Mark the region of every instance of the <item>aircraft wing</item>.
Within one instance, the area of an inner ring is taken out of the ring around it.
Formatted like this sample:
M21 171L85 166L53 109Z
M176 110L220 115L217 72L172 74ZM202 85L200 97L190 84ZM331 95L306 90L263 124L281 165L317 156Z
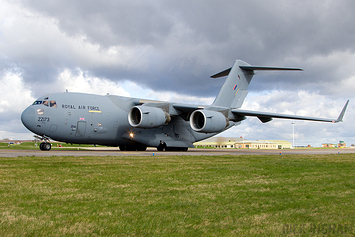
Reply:
M173 107L176 109L186 113L190 113L196 110L205 108L205 106L192 105L188 104L181 104L175 103L177 104L173 104Z
M271 121L274 118L288 119L299 120L319 121L322 122L330 122L335 123L342 122L345 112L349 102L349 99L346 103L337 119L331 119L312 117L302 116L273 113L265 112L253 111L237 109L231 110L231 111L236 118L239 118L239 120L243 120L247 116L257 117L264 123Z

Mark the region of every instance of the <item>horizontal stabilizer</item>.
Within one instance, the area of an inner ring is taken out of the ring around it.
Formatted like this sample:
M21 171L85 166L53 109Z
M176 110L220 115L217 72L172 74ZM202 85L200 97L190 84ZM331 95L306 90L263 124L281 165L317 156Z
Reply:
M299 68L280 67L276 67L260 66L251 66L245 65L247 66L242 65L238 67L242 68L241 69L249 71L258 70L279 70L283 71L284 70L299 71L303 71L303 69Z
M289 70L294 71L303 71L303 69L299 68L280 67L276 67L260 66L242 65L239 65L240 68L247 71L261 70L276 71L280 70L283 71ZM211 76L209 77L213 78L217 78L222 77L229 75L230 72L232 68L229 68L227 69Z
M229 75L230 72L232 68L229 68L225 70L209 77L213 78L217 78Z

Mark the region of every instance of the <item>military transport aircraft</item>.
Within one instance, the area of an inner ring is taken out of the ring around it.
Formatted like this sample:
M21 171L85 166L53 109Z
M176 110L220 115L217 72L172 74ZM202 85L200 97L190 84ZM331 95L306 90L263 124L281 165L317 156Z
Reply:
M233 67L211 76L213 78L228 76L212 105L204 106L149 100L111 95L104 96L91 94L65 92L49 94L39 98L31 105L24 110L21 116L21 120L25 127L37 135L36 137L44 141L40 145L40 149L46 151L52 149L48 139L69 143L106 145L111 146L119 146L120 151L131 150L144 151L148 147L156 147L158 151L176 150L187 151L189 147L193 147L194 142L208 138L239 124L249 116L258 117L262 123L270 122L273 118L330 122L336 123L342 121L346 109L349 101L348 100L337 119L328 119L254 111L239 109L248 93L247 88L256 70L303 70L295 68L253 66L241 60L235 60Z

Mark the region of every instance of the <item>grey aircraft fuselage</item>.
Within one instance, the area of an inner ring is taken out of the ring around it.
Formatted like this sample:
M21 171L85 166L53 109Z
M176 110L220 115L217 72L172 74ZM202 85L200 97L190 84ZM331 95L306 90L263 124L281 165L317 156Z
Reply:
M170 103L158 102L158 106L167 110L172 117L170 122L165 125L148 129L132 127L128 120L128 114L132 107L149 101L140 99L109 95L104 96L91 94L65 92L50 94L39 98L22 113L22 121L29 130L38 135L48 137L54 140L70 143L85 144L93 144L113 146L139 146L143 144L149 147L158 147L162 141L170 147L183 148L192 147L192 143L197 140L201 140L214 135L216 133L199 133L194 131L190 128L189 123L180 116L182 113L177 112Z
M119 146L121 150L144 150L148 147L155 147L159 150L181 150L186 151L189 147L193 147L193 143L210 137L241 123L248 116L258 117L264 124L275 118L329 122L336 123L342 121L348 102L345 105L337 119L328 119L245 110L239 109L248 93L247 88L256 70L302 70L297 68L291 68L252 66L241 60L236 60L232 67L210 77L214 78L228 76L214 102L208 106L202 106L141 99L111 95L104 96L91 94L66 92L49 94L39 98L31 105L24 110L21 116L21 120L25 127L37 135L36 137L46 141L40 144L40 150L51 150L49 139L68 143L105 145L110 146Z

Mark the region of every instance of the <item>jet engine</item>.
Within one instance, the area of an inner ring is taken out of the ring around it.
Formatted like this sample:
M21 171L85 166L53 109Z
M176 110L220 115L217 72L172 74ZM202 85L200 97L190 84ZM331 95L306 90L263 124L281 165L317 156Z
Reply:
M207 110L196 110L191 114L190 119L190 125L193 130L197 132L208 133L220 132L221 131L228 126L229 122L225 116L220 112Z
M162 126L168 123L171 119L170 115L159 108L144 106L135 106L129 111L128 115L128 119L129 123L132 127L139 128L153 128L157 127Z

